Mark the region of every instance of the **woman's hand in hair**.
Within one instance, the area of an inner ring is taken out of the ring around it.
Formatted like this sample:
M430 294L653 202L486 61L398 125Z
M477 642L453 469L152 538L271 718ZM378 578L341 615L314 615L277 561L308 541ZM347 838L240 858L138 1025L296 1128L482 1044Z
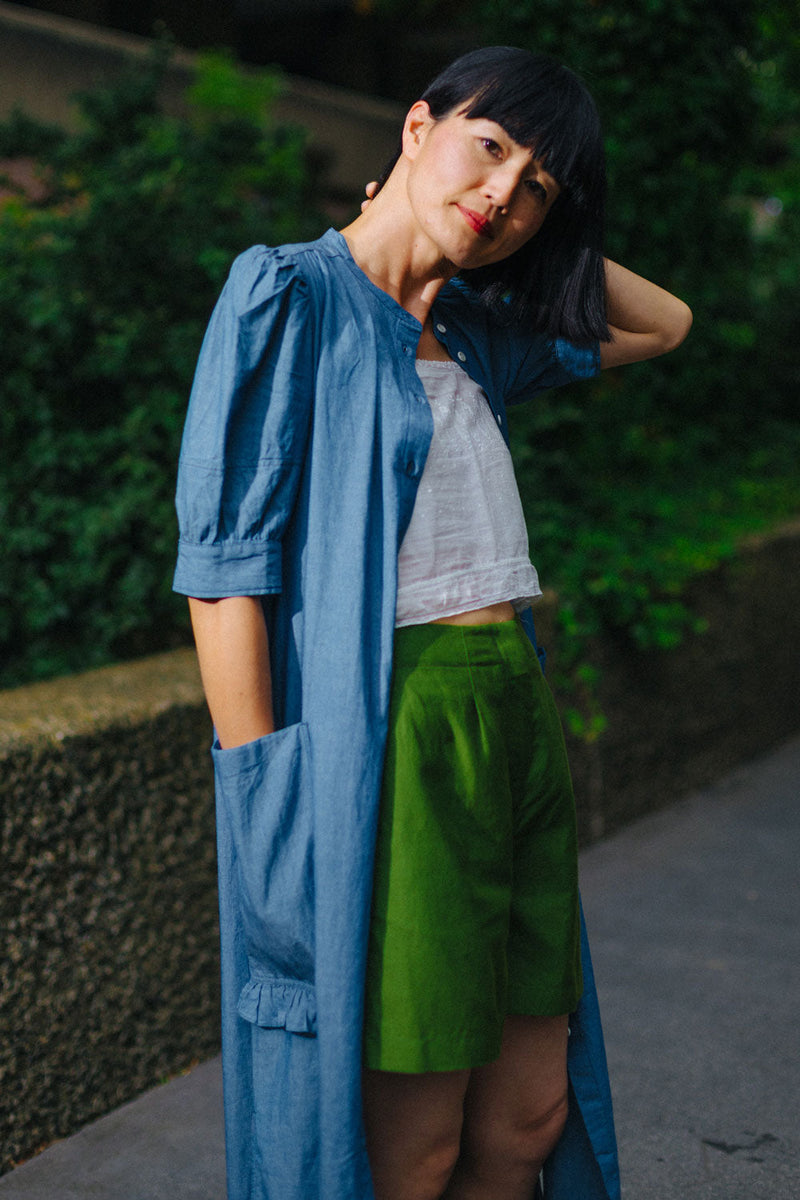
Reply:
M361 211L364 212L375 195L377 188L377 181L373 180L368 183L365 188L366 198L361 204Z
M683 301L656 285L613 262L605 259L607 316L613 339L610 343L600 343L600 359L602 367L611 367L644 360L663 354L676 348L686 338L692 323L692 311Z

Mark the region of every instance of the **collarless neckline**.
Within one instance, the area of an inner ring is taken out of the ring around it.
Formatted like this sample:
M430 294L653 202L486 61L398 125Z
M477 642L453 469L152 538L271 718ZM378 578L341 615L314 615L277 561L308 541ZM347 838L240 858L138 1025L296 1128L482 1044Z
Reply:
M415 331L421 332L422 326L419 320L410 313L391 296L371 280L355 261L349 246L343 235L337 230L330 228L321 239L326 246L340 256L356 279L374 296L386 307L410 324Z

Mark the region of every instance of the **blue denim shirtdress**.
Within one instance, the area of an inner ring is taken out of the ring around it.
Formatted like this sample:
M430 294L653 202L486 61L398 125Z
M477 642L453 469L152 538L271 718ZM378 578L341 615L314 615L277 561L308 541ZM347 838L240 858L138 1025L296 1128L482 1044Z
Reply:
M430 408L414 366L420 323L359 271L341 234L330 230L316 242L276 248L254 247L237 258L211 319L201 351L185 428L176 492L181 535L174 588L192 597L262 596L269 629L277 732L233 749L212 748L216 780L223 983L223 1063L229 1200L370 1200L373 1194L362 1126L360 1086L362 1004L376 820L388 716L398 549L409 521L432 432ZM505 435L505 406L598 370L598 351L531 336L495 321L457 281L444 286L432 310L436 334L484 391ZM599 1017L584 932L584 995L571 1021L569 1052L571 1106L566 1130L546 1169L546 1200L616 1200L619 1190L613 1122Z

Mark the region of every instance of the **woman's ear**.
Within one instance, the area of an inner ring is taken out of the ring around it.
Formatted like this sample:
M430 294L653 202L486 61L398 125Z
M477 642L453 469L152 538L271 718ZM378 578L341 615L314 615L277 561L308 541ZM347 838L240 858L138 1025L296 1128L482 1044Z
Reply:
M427 101L419 100L411 107L405 119L402 136L402 145L404 157L411 159L415 158L435 120L431 114Z

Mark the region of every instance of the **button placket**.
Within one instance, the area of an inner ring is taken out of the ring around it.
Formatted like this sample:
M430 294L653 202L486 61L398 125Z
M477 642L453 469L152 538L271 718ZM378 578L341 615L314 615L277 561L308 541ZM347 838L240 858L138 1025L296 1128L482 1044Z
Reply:
M420 391L422 385L415 369L416 352L415 345L406 340L409 336L409 329L403 329L399 340L401 351L406 361L413 358L414 362L403 368L402 374L407 386L405 390L409 402L414 402L413 407L408 409L408 425L406 433L404 457L399 459L398 467L406 477L412 480L418 480L422 471L422 467L417 450L426 434L428 424L432 421L429 402L424 390ZM420 406L424 406L427 412L423 412Z

